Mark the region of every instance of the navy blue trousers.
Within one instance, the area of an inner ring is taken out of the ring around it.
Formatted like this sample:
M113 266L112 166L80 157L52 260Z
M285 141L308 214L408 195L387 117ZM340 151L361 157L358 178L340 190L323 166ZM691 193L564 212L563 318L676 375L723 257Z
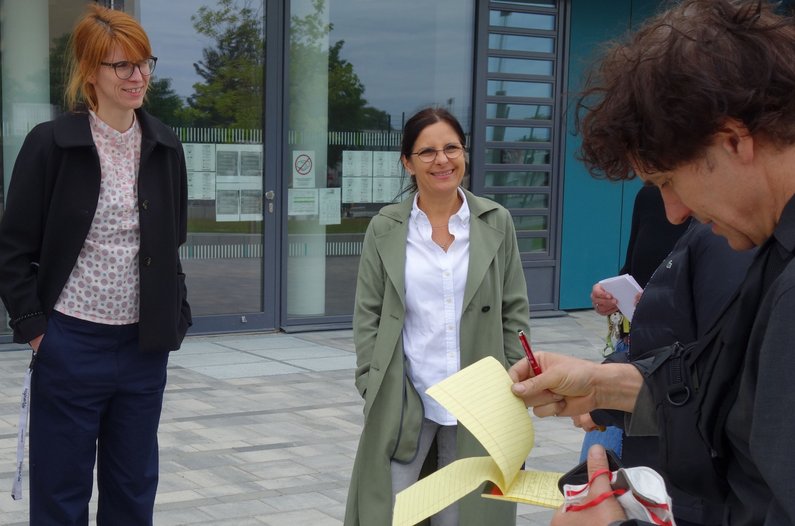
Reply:
M168 353L141 353L138 348L138 324L117 326L98 324L56 313L49 320L47 330L38 351L32 378L30 426L30 525L35 526L88 525L88 505L92 495L93 475L96 459L98 494L97 524L106 526L151 525L159 471L157 434L166 379Z

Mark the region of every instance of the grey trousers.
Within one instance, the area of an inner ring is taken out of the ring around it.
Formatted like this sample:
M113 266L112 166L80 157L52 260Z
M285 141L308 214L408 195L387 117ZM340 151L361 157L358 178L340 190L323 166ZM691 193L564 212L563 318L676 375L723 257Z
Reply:
M393 493L393 504L397 493L407 488L417 481L423 464L428 454L434 438L436 438L438 454L437 465L440 469L456 460L456 434L457 426L444 426L424 418L421 432L417 455L411 463L405 464L391 461L391 473ZM458 503L456 502L431 517L431 526L457 526L459 515Z

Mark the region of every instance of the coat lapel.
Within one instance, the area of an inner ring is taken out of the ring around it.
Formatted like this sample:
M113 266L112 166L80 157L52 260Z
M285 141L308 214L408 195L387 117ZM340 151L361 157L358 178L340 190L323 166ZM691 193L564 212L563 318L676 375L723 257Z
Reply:
M478 289L503 240L504 233L491 225L484 219L488 212L494 209L493 203L481 200L469 192L465 191L468 205L470 209L470 238L469 265L462 308L465 311Z
M470 257L463 304L465 310L478 289L503 240L504 233L487 222L486 218L489 212L495 208L494 203L479 198L465 190L468 205L470 209ZM407 199L387 212L382 210L383 214L397 222L396 226L376 236L376 245L383 262L388 277L393 284L405 309L405 261L408 221L413 204L413 199Z
M395 227L378 235L375 240L378 252L381 256L387 276L392 283L401 301L402 306L405 311L405 266L408 220L413 204L413 199L408 199L388 211L381 211L384 215L396 221Z

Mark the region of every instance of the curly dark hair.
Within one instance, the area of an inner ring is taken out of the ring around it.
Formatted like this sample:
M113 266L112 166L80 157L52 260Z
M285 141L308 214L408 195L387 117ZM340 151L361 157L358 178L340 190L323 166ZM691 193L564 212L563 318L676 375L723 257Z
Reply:
M577 104L576 130L583 136L579 157L594 176L618 181L635 177L634 166L648 173L668 171L701 157L714 136L730 118L739 121L757 138L779 147L795 143L795 26L791 17L776 14L776 5L764 0L686 0L649 20L627 40L610 44L601 60L591 72Z

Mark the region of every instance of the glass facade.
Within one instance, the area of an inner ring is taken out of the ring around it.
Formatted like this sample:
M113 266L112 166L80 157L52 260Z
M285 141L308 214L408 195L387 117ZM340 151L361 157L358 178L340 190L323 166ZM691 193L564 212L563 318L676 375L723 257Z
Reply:
M358 264L365 228L381 206L404 198L407 181L398 159L402 125L412 113L428 105L447 107L462 123L471 148L472 178L465 185L511 209L525 262L550 255L556 227L555 154L559 109L555 96L558 77L560 12L556 1L464 2L457 0L367 0L106 0L100 3L125 11L139 19L149 35L158 60L145 108L176 131L184 145L188 170L189 234L181 253L198 332L252 330L350 323ZM63 112L64 56L69 32L83 10L85 0L0 0L2 156L0 215L20 144L31 127ZM0 340L9 333L6 314L0 305Z
M288 61L289 140L285 174L289 181L288 190L286 289L286 323L304 323L306 319L351 315L353 308L356 272L365 229L371 217L385 204L399 200L406 181L399 160L399 143L403 121L426 105L445 106L460 119L468 134L471 122L474 4L454 0L425 1L359 0L290 0ZM406 27L412 27L412 38L406 38Z
M236 315L261 312L263 308L263 222L268 216L264 212L263 172L263 109L265 73L265 8L263 0L249 1L222 0L215 2L196 0L173 2L154 0L127 0L125 9L139 19L149 35L155 54L159 56L158 68L152 81L146 108L176 131L184 145L188 175L188 240L180 250L194 316Z

